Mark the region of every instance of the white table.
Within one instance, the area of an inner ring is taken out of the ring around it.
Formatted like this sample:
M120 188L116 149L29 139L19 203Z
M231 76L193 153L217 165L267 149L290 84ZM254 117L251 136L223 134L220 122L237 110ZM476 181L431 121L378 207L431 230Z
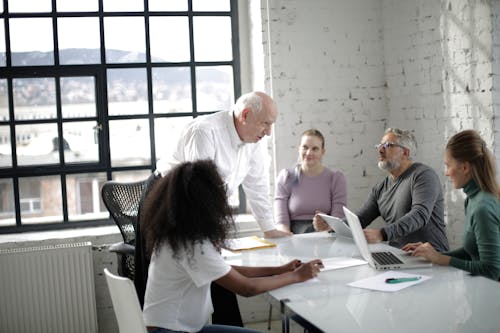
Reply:
M291 315L296 315L310 322L320 330L327 332L385 332L425 333L432 332L500 332L500 284L487 278L472 276L466 272L451 267L435 266L428 268L405 270L404 272L433 276L430 280L392 293L349 287L347 283L382 273L366 265L321 272L316 280L287 286L268 293L270 301L274 303L280 302L282 309L283 331L288 332L288 321ZM278 245L274 248L246 251L235 254L228 254L225 259L232 264L251 266L280 265L294 258L303 260L338 256L349 257L359 257L359 253L352 240L337 238L327 233L298 234L284 239L272 239ZM385 244L369 245L373 249L384 249Z

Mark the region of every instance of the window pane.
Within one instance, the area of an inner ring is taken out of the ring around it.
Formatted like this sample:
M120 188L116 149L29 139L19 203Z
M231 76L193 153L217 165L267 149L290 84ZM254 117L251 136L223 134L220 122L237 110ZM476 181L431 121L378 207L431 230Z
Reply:
M230 17L193 17L194 35L195 61L228 61L232 60L232 48L231 21ZM213 38L213 36L217 36L217 38Z
M100 63L100 43L99 20L98 18L58 18L58 30L59 54L61 64L93 64Z
M110 121L109 127L110 137L110 145L111 163L113 167L118 166L127 166L146 165L150 164L151 159L150 154L150 134L148 120L144 119L135 119L133 120L122 120Z
M151 175L151 171L149 170L140 170L136 171L126 171L114 172L112 176L113 181L126 182L130 182L141 181L146 179Z
M178 138L179 138L181 132L187 124L194 119L190 116L188 117L183 117L161 118L155 119L155 141L156 155L158 159L165 158L169 158L173 153L176 147Z
M96 117L96 105L95 96L96 92L95 87L95 77L64 77L60 79L61 92L62 114L64 118L87 117Z
M145 31L144 18L134 17L108 17L104 19L106 54L106 63L120 63L143 62L145 61Z
M95 130L97 122L88 121L90 122L76 122L66 123L63 125L64 149L65 163L95 162L99 162L99 148Z
M13 184L11 179L0 179L0 226L4 226L15 225L15 210L14 199Z
M176 67L172 68L152 68L153 86L153 103L155 113L188 112L192 112L192 96L191 92L190 67Z
M28 78L26 79L14 79L13 82L14 108L15 120L48 119L56 118L57 114L56 107L55 84L55 78Z
M111 115L119 115L144 114L148 113L147 90L147 82L146 71L143 67L136 69L114 69L108 70L108 99L109 103L108 108L108 113Z
M54 65L52 23L50 18L15 18L9 20L10 26L10 39L12 55L12 66Z
M6 66L6 55L5 50L6 52L5 39L4 20L2 19L0 19L0 67L2 67ZM0 11L1 13L1 9Z
M51 0L9 0L8 3L9 13L33 12L48 12L52 11Z
M231 66L215 66L211 67L196 67L197 93L197 103L198 111L209 111L230 110L234 100L233 72Z
M124 12L133 11L144 11L144 0L103 0L103 8L105 12L113 12L120 11Z
M10 127L8 126L0 126L0 168L5 167L11 167L12 165L12 150L10 136Z
M56 124L37 124L35 125L20 125L16 126L16 145L18 164L21 165L35 165L56 164L60 163L58 151L58 141L59 139Z
M203 0L194 0L192 1L193 11L230 11L230 4L229 0L209 0L211 1Z
M60 176L45 176L43 177L28 177L19 179L20 200L21 210L21 222L24 224L37 224L58 222L62 222L62 197Z
M191 60L190 59L189 30L188 17L150 17L150 45L152 62L183 62Z
M106 173L91 173L89 174L84 174L68 175L66 179L66 183L68 198L68 216L70 221L91 220L106 218L109 216L108 212L102 201L100 193L102 186L106 181Z
M149 0L149 11L187 11L188 9L187 1L185 0Z
M9 105L8 101L7 80L5 79L0 79L0 121L5 121L9 120L9 111L8 107Z
M56 6L58 12L83 12L98 11L98 0L87 0L83 1L67 0L57 0Z

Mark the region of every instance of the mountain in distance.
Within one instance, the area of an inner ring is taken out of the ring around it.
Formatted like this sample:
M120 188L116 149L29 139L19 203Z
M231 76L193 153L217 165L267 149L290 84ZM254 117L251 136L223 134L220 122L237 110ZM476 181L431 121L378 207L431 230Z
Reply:
M145 68L128 68L112 69L108 71L108 97L111 102L115 99L120 101L147 100L147 85ZM153 68L153 90L168 96L168 91L185 91L190 85L190 70L189 66L177 67L168 67ZM19 105L27 105L53 103L52 98L47 98L47 92L40 85L44 78L24 78L21 80L17 79L19 84L13 84L17 90L16 101ZM100 63L100 49L84 49L72 48L59 51L60 63L64 65L95 65ZM12 53L12 62L14 66L52 66L54 62L53 52L45 52L33 51L31 52L18 52ZM146 58L144 53L119 50L106 50L106 58L108 63L119 64L144 64ZM233 79L225 72L212 67L197 67L197 81L209 84L204 86L217 85L225 82L229 82ZM65 84L76 90L93 92L91 82L77 77L65 78ZM80 94L76 99L73 93L71 103L87 103L92 96L88 94ZM5 53L0 53L0 66L5 58ZM161 62L161 59L155 58L153 64ZM37 90L41 97L37 98ZM162 70L167 70L167 76ZM36 86L40 89L32 89ZM64 102L65 96L62 96Z

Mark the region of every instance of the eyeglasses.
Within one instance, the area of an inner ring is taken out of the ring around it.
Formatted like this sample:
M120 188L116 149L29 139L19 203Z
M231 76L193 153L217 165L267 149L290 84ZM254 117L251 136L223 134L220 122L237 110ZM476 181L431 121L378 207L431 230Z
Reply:
M378 150L383 147L384 149L396 147L400 147L404 149L405 147L397 143L392 142L388 141L383 143L377 144L373 147Z

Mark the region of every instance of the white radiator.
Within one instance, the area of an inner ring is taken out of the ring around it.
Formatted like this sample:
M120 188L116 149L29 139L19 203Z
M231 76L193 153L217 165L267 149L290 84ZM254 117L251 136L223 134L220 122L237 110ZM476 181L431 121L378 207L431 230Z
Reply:
M97 321L92 253L92 247L90 241L85 243L65 244L49 246L0 250L0 333L56 333L60 332L69 333L92 333L97 332Z

